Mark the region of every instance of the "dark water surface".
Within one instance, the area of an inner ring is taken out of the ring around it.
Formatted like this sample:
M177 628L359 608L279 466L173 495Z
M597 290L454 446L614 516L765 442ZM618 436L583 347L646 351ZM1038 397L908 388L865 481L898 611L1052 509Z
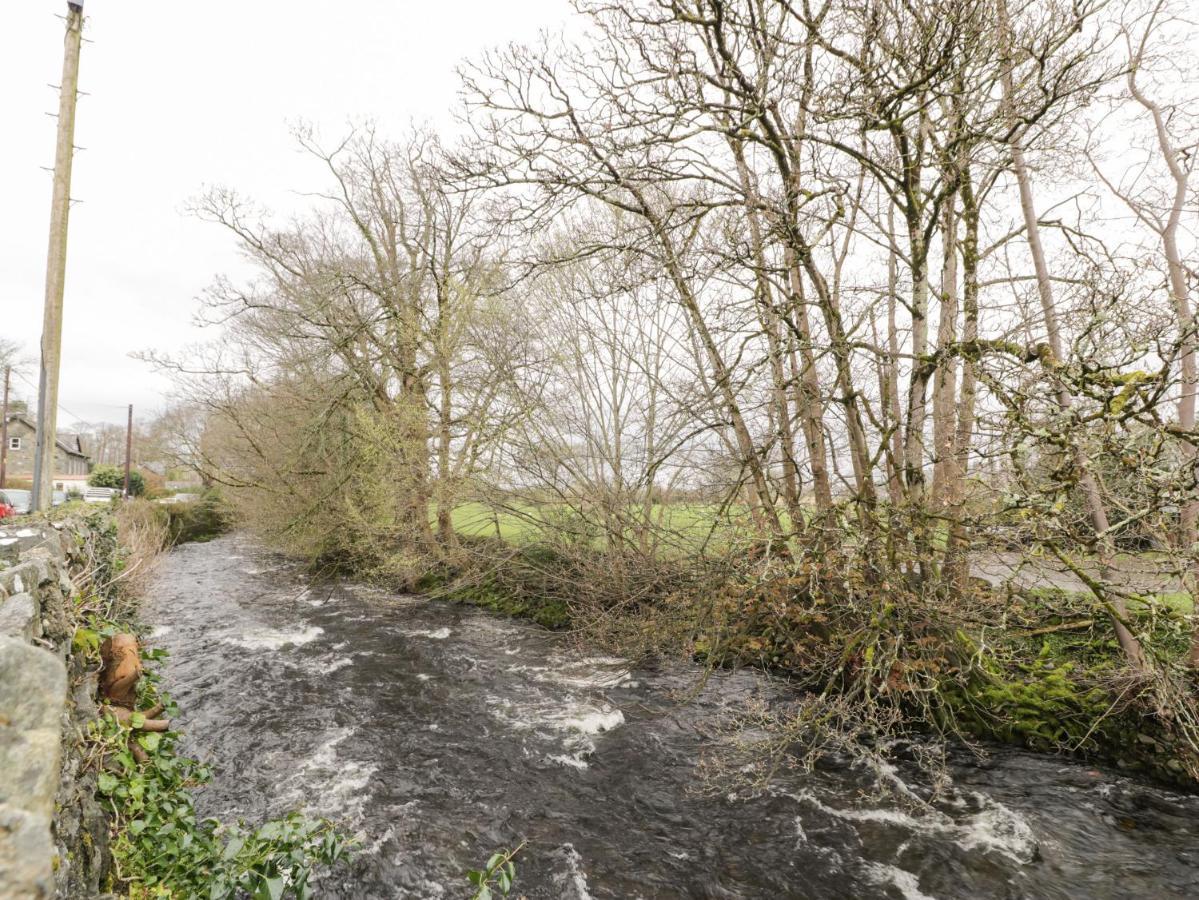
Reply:
M318 883L317 896L339 898L460 898L470 895L463 873L495 851L529 840L518 862L518 888L528 898L1166 898L1199 896L1199 800L1057 759L1001 749L983 763L964 758L953 766L954 783L930 812L876 796L879 777L919 793L919 779L910 771L871 773L852 768L778 776L770 789L750 800L707 792L695 762L703 749L726 737L720 723L758 698L778 698L787 686L749 673L717 674L689 704L678 699L699 677L694 669L632 670L620 660L583 655L553 633L478 611L348 584L310 584L294 565L235 535L174 550L165 563L144 616L170 654L164 679L182 708L179 721L192 752L216 763L216 779L200 796L204 814L257 819L298 807L336 819L363 838L354 862Z

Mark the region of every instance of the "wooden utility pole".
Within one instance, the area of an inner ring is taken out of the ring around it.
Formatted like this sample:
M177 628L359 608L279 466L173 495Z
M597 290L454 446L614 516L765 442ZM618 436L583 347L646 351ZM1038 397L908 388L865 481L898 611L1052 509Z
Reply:
M5 369L3 395L2 410L0 414L0 490L6 486L6 460L8 448L8 419L10 384L11 367L6 365Z
M124 477L123 496L127 498L130 496L130 475L133 413L133 407L131 403L128 408L127 430L124 467Z
M35 512L48 509L52 501L52 483L55 458L63 301L64 296L71 176L74 148L74 130L83 21L82 0L69 0L65 35L49 238L40 370L32 505Z

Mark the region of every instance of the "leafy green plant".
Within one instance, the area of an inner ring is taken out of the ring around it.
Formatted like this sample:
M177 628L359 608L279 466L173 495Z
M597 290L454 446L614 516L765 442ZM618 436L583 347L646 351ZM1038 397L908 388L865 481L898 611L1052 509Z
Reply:
M488 860L483 869L467 871L467 878L476 889L471 900L493 900L494 896L508 897L515 880L515 867L513 860L525 846L525 841L514 849L496 852Z
M256 900L279 900L284 897L311 898L310 879L316 867L338 862L351 845L328 821L308 819L296 812L256 827L197 818L192 792L211 778L210 768L177 752L177 733L136 732L144 720L136 712L127 726L108 715L91 725L91 736L99 765L97 784L99 797L113 819L114 887L124 888L134 898L204 898L224 900L248 896ZM164 703L170 715L177 711L152 679L143 691ZM147 759L139 764L130 748L131 733ZM160 659L161 650L147 656Z

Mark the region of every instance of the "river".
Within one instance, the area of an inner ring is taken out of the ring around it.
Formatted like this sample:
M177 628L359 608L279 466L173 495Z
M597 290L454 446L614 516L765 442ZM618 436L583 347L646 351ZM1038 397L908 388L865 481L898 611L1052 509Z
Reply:
M180 705L186 749L217 766L214 782L200 793L201 813L258 820L296 807L337 820L362 839L353 861L317 882L318 898L462 898L470 893L464 874L497 850L528 841L517 861L517 891L530 898L1160 898L1199 896L1199 799L1062 759L999 748L982 760L957 752L951 767L953 782L926 810L902 799L903 791L928 796L914 767L874 772L851 766L782 773L756 793L715 791L696 760L728 737L727 723L755 701L776 702L789 690L783 682L749 672L717 673L696 693L700 672L682 662L646 670L579 651L559 634L469 608L342 582L311 582L296 565L237 534L173 550L158 575L142 615L170 656L162 668L166 685ZM891 795L879 794L878 779L890 782Z

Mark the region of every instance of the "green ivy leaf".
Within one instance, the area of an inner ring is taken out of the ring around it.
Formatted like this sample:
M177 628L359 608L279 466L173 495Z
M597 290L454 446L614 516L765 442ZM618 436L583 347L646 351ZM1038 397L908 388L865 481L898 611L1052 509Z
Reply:
M229 860L235 857L240 851L245 843L245 838L240 836L235 836L227 842L221 854L221 858L225 860Z
M78 652L89 654L98 651L101 641L100 634L95 630L81 626L78 626L72 641L73 648Z
M280 876L264 879L267 892L264 896L264 900L279 900L282 898L285 886L284 879Z

